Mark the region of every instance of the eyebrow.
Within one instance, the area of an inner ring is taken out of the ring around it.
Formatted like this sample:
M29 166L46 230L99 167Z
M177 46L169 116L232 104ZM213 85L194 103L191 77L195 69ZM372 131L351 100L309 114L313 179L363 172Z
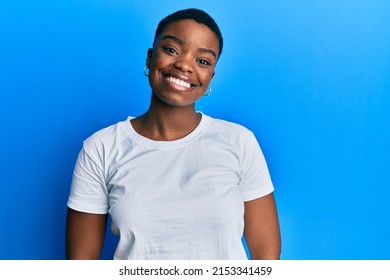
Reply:
M199 48L198 50L201 52L209 53L212 54L216 59L217 56L215 52L213 50L205 48Z
M186 43L183 40L175 36L171 35L168 34L163 37L162 40L166 40L171 39L180 44L180 45L184 45ZM213 55L216 59L217 55L216 52L211 49L201 47L197 50L204 53L209 53Z
M171 39L182 45L186 44L185 43L183 40L175 36L171 35L166 35L161 39L164 40Z

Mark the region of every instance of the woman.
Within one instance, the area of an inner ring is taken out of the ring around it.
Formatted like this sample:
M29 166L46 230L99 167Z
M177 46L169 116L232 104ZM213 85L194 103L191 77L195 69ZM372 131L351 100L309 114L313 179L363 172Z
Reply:
M212 118L195 110L195 101L211 92L209 85L214 75L215 66L222 52L223 42L221 32L212 18L202 10L188 9L171 14L159 23L152 48L147 53L145 73L148 77L152 92L150 106L147 112L135 118L131 117L96 133L85 141L76 163L68 205L67 238L67 258L72 259L99 259L103 244L108 213L112 219L111 229L120 239L114 255L114 259L247 259L241 240L243 233L252 259L278 259L280 255L280 235L272 184L264 158L255 138L251 132L240 125Z

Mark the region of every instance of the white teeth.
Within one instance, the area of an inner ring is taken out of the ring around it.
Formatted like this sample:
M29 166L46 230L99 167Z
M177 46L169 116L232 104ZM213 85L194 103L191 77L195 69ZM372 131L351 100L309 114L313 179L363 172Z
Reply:
M191 84L179 79L169 76L166 78L168 82L174 83L178 85L183 87L190 88L191 86Z

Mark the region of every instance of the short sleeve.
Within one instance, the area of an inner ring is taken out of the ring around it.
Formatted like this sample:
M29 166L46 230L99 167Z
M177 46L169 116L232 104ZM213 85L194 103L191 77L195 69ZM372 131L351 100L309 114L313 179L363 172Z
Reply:
M73 175L70 193L67 204L69 208L82 212L97 214L104 214L108 213L109 204L108 193L105 182L103 167L98 165L96 160L94 161L90 155L88 155L83 146L80 152L77 159Z
M248 201L256 199L264 196L274 191L273 183L272 183L267 165L262 151L255 137L252 132L250 132L244 144L243 151L242 171L241 178L239 186L241 191L243 195L244 201Z

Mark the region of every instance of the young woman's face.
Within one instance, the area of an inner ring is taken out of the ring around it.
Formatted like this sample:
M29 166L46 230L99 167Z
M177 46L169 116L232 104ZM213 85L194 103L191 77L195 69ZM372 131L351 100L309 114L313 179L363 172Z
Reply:
M161 101L172 106L183 107L194 104L195 101L202 97L209 85L211 80L214 75L214 71L218 56L219 42L216 36L206 25L200 24L193 20L181 20L167 26L165 30L160 34L156 41L154 49L148 51L147 64L150 68L149 73L149 82L154 93Z

